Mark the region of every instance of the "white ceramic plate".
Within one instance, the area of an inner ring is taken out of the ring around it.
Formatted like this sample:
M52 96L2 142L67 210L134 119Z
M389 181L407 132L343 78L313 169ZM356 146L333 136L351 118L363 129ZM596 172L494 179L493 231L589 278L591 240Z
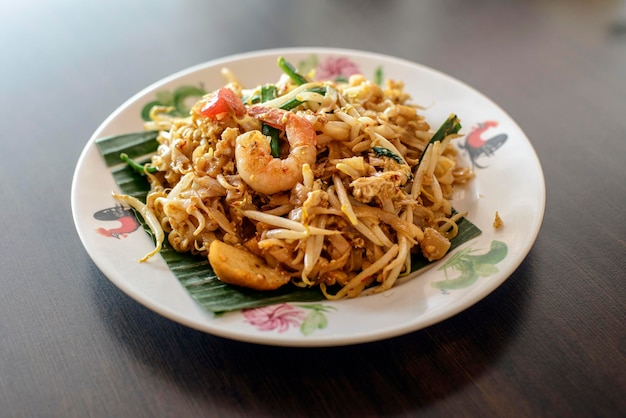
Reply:
M545 203L545 186L541 166L529 140L518 126L503 110L482 94L455 79L427 67L392 57L352 50L303 48L264 51L233 56L199 65L177 73L150 86L132 97L103 122L88 142L77 164L72 187L72 211L77 231L87 251L101 271L120 289L140 303L171 320L208 333L236 340L280 346L335 346L379 340L415 331L451 317L481 300L500 285L518 267L534 243L543 218ZM436 128L452 112L462 119L464 137L457 140L465 164L475 164L477 177L471 184L456 193L453 204L458 210L470 212L468 218L483 231L482 235L460 247L414 279L403 281L386 293L335 302L288 304L218 316L206 311L191 298L159 256L146 263L138 263L137 259L153 248L152 242L142 230L124 233L124 224L94 218L94 213L117 205L110 195L116 186L95 145L94 139L109 135L140 131L142 127L141 111L145 104L181 86L200 86L209 91L224 85L221 68L229 67L246 87L276 81L281 73L276 65L277 57L282 55L294 65L317 66L317 74L324 77L346 76L357 71L374 80L377 73L385 79L403 80L414 102L429 107L423 112L431 126ZM468 271L466 262L450 266L452 257L486 254L494 242L501 251L507 249L504 259L476 258ZM504 222L504 227L496 230L492 225L496 210Z

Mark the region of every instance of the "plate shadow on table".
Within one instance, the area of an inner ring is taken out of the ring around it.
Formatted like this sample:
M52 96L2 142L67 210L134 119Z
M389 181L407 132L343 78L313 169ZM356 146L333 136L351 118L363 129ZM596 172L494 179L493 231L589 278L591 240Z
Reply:
M330 411L343 415L392 415L428 409L477 379L492 364L497 362L509 344L518 334L532 296L533 250L520 267L497 289L483 300L456 316L422 330L387 340L357 345L325 348L291 348L264 346L233 341L209 335L180 325L154 313L125 295L102 276L93 282L93 293L105 327L109 329L115 343L137 360L154 369L155 377L161 376L165 384L176 384L178 390L193 396L192 403L201 413L204 403L213 407L220 405L226 410L240 410L255 415L275 415L280 410L287 416L308 416L308 405L317 404L315 411ZM108 304L102 301L102 294L108 294Z

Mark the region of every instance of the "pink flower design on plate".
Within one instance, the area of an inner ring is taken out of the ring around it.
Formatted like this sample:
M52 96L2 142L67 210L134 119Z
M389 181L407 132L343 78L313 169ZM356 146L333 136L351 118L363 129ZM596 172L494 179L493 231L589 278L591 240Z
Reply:
M291 326L298 327L303 321L305 316L305 312L286 303L259 308L247 309L243 310L242 312L247 322L254 326L261 331L271 331L276 330L281 333L287 331Z
M317 70L316 78L320 80L327 80L346 79L350 76L356 74L360 74L361 72L357 65L349 59L345 57L334 57L329 57L318 65Z

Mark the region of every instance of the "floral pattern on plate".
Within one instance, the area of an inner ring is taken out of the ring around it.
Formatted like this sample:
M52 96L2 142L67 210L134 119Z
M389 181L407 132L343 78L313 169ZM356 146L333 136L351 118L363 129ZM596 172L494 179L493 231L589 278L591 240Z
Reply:
M499 271L495 265L500 262L505 258L508 251L508 247L504 242L493 240L488 251L479 255L474 255L475 250L471 247L459 250L447 259L438 270L443 270L446 276L445 280L432 282L432 286L443 290L444 291L464 288L470 286L477 281L478 277L487 277L493 275ZM460 274L456 277L450 278L448 274L449 269L457 270Z
M328 324L328 320L325 314L332 311L336 311L337 307L321 304L302 304L282 303L280 304L257 308L243 310L244 322L248 323L253 326L259 331L272 331L283 333L294 327L299 327L300 332L306 336L311 334L317 330L326 328Z
M312 70L316 70L315 77L316 80L330 80L338 82L347 82L350 76L357 74L363 74L358 64L348 57L344 56L336 56L332 55L325 58L320 61L317 55L313 54L298 62L298 69L301 73L306 74ZM383 66L377 66L373 75L373 80L377 85L381 85L383 80Z

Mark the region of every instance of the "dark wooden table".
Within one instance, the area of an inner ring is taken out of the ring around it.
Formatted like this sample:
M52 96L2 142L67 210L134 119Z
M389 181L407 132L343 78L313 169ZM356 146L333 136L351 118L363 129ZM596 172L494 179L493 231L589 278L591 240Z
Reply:
M1 2L0 9L1 196L0 387L0 413L3 417L386 416L616 417L626 415L626 40L626 4L618 1L437 1L170 1L98 2L25 0ZM360 49L397 56L441 70L477 88L503 107L527 133L541 160L547 185L547 204L543 225L536 243L522 264L499 289L463 313L423 330L389 340L355 346L301 349L270 347L227 340L198 332L159 316L123 294L96 267L83 248L75 230L70 209L70 187L76 162L88 138L103 120L128 97L162 77L195 64L234 53L287 46L324 46Z

